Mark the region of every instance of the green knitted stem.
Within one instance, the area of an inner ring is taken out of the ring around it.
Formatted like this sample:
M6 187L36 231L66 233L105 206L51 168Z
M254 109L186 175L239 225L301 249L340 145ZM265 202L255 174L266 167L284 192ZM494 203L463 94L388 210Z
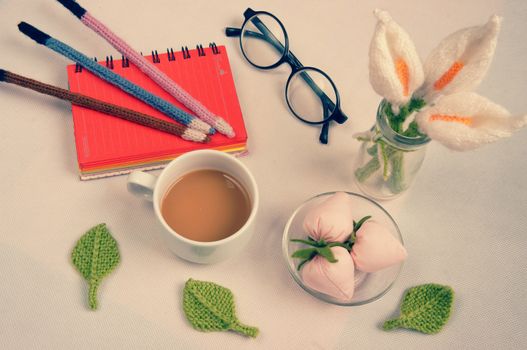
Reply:
M387 147L385 143L379 141L380 150L381 152L381 156L383 163L383 177L384 181L387 181L388 179L389 174L388 159L388 154L386 149Z
M232 325L231 324L230 329L239 333L248 336L253 337L253 338L257 336L259 332L259 329L255 327L248 326L238 322Z
M382 177L389 187L393 194L397 194L405 190L408 186L405 184L404 167L404 151L399 150L379 139L360 137L359 141L374 143L367 149L367 153L373 157L363 166L355 171L355 176L360 183L365 181L382 166ZM408 137L416 137L424 135L419 130L415 119L411 122L406 130L402 130L405 121L412 113L421 109L426 105L425 101L417 98L412 98L406 105L400 106L399 114L394 114L389 103L384 106L383 113L386 115L391 128L396 132ZM382 165L380 160L382 158Z
M392 168L392 172L388 183L393 194L397 194L407 189L404 178L404 152L396 150L393 153L390 158L390 163Z
M380 168L380 164L378 159L377 157L373 157L369 162L362 167L356 169L355 174L356 177L359 182L363 182L376 171Z
M402 326L401 321L398 319L393 319L391 320L385 321L383 325L383 330L387 331L392 330L396 328L398 328Z
M97 300L97 292L99 285L99 280L97 279L93 279L95 280L90 280L89 285L89 290L88 294L89 304L90 309L95 310L96 310L98 305Z

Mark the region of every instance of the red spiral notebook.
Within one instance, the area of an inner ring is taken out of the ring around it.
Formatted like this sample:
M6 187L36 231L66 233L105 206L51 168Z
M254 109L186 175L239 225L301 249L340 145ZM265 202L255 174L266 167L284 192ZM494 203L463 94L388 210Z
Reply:
M242 153L246 151L247 135L225 46L210 45L212 47L159 54L154 53L146 58L155 61L156 65L183 88L215 114L224 118L234 129L236 135L232 140L217 132L208 144L202 144L183 140L179 137L81 107L72 104L74 132L80 176L82 180L125 174L137 169L146 170L161 168L172 159L188 151L200 149L213 149L233 153ZM76 92L173 122L173 120L139 100L97 77L85 69L75 65L67 66L69 87L72 92ZM193 113L166 92L136 67L123 60L112 60L100 61L116 73L192 114Z

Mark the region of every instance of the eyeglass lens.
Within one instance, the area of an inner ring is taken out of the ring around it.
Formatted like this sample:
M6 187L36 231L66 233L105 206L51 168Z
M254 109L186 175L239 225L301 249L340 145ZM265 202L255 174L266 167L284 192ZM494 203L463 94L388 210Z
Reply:
M328 79L325 75L318 71L310 68L306 68L297 72L289 79L286 91L286 96L289 107L297 117L309 123L319 123L328 119L336 108L337 95L332 83Z
M285 50L285 33L280 23L271 16L266 14L260 14L250 18L245 24L242 29L241 38L241 48L245 56L252 64L262 68L266 68L275 64L283 57Z

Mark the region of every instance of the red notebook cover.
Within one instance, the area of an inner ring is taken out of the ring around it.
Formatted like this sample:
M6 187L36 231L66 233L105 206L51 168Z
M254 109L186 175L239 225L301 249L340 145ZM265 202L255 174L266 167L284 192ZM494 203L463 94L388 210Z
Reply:
M184 56L182 52L174 52L175 60L169 60L168 53L158 54L159 62L155 64L172 79L214 113L225 119L234 129L236 135L232 140L217 132L208 144L202 144L184 140L179 137L72 104L72 110L76 148L81 179L88 179L128 173L135 169L153 169L163 167L168 161L188 151L200 149L214 149L234 153L246 152L247 135L238 99L226 50L223 45L216 48L204 48L201 55L197 49L188 51L189 56ZM85 69L70 64L67 69L70 90L172 122L172 119L146 104L94 75ZM113 71L184 110L194 114L166 92L136 67L121 60L113 60ZM98 63L112 67L111 62L102 61ZM152 61L152 55L146 58Z

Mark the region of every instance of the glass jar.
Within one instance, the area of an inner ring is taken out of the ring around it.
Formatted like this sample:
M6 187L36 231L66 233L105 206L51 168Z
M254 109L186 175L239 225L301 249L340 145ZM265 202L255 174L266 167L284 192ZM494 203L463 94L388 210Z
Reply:
M393 130L388 120L387 113L391 108L388 102L383 99L377 111L376 123L369 131L357 137L363 143L359 152L358 165L354 172L354 177L358 186L363 192L376 199L391 199L401 194L409 188L418 172L423 162L426 150L426 146L430 141L429 137L421 134L415 137L406 136ZM410 115L408 119L414 117Z

